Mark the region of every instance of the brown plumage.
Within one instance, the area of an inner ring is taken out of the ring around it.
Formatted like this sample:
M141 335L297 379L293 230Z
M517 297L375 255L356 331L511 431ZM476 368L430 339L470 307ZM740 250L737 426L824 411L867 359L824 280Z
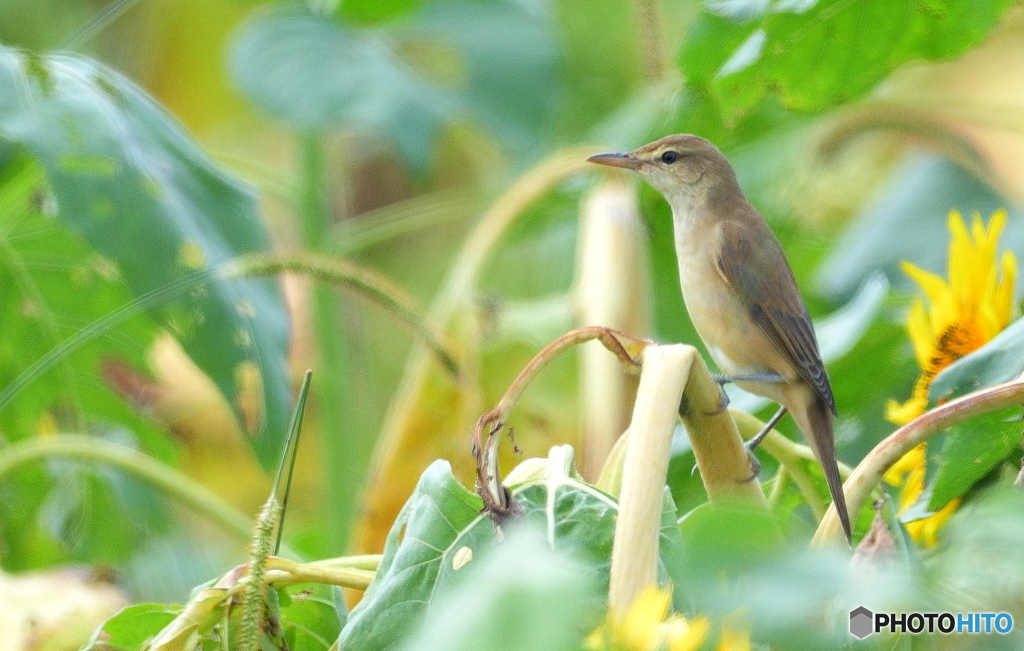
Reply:
M782 381L738 381L738 386L787 407L820 462L848 541L852 535L835 453L833 423L836 407L829 379L821 359L813 327L785 255L767 223L745 197L728 160L714 145L700 137L683 134L665 137L628 153L594 155L591 162L633 170L664 195L672 208L681 286L690 317L716 363L727 376L778 375Z

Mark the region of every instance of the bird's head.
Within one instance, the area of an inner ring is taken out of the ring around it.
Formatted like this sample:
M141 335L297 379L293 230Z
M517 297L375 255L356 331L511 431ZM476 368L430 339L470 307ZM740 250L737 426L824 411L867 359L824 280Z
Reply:
M674 199L689 199L701 195L722 182L736 183L735 173L725 156L710 142L698 136L687 134L678 134L665 137L626 153L608 153L591 156L587 160L597 164L634 170L649 184L663 194L670 202Z

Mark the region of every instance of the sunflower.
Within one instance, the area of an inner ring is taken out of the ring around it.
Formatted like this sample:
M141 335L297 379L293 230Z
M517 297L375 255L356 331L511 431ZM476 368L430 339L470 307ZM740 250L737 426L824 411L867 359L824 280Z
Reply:
M702 647L708 637L711 625L707 617L686 618L678 614L670 614L671 588L661 589L651 586L643 590L621 618L610 612L608 619L587 638L584 648L590 651L694 651ZM723 627L716 651L749 651L752 649L748 632Z
M938 373L958 359L979 348L993 338L1009 324L1013 315L1016 260L1012 252L1005 251L1000 258L997 253L997 243L1007 220L1007 212L1000 210L993 214L986 229L979 214L974 214L970 230L958 212L952 210L948 219L951 240L948 259L948 281L908 262L902 262L902 269L921 289L926 297L915 299L908 316L907 328L921 372L909 400L901 404L894 401L887 403L886 418L897 425L904 425L927 411L929 387ZM924 488L926 452L923 444L903 456L884 476L892 486L900 486L900 514L918 501ZM907 524L908 532L917 543L926 546L935 545L937 531L958 507L960 502L957 498L932 515Z
M707 636L709 625L707 618L687 619L677 614L668 614L671 597L671 589L660 589L655 586L650 586L641 592L620 618L609 612L608 620L587 638L585 648L592 651L660 651L664 649L671 651L693 651L702 645Z

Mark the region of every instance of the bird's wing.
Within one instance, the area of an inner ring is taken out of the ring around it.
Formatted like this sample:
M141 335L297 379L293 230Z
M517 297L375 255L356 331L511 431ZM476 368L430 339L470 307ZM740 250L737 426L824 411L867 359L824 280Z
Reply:
M724 280L748 308L751 317L769 338L795 365L801 377L812 387L833 413L836 413L835 401L827 374L821 359L811 320L797 288L791 269L773 233L759 215L755 220L745 220L743 225L731 220L722 221L719 228L721 244L716 265ZM780 272L770 277L755 270L775 269Z

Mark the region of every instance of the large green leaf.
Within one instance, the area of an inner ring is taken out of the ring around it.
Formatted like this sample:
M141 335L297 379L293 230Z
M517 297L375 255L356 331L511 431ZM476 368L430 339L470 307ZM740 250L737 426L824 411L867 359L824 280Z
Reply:
M588 568L564 553L557 552L548 545L543 532L528 526L514 529L493 554L463 570L469 576L450 594L444 595L430 611L425 622L402 648L411 651L568 651L577 649L601 601Z
M1012 407L971 419L950 429L945 438L934 479L930 484L930 496L927 509L934 511L943 507L951 500L962 495L997 464L1006 458L1021 442L1024 430L1021 407Z
M267 249L268 242L253 193L214 165L171 117L127 79L93 61L75 56L32 57L0 48L0 138L24 147L42 165L56 201L58 218L84 238L137 296L143 296L202 271L211 270L242 253ZM266 465L276 461L286 427L290 403L286 359L288 325L280 291L272 281L222 280L213 274L183 293L179 292L153 309L152 314L179 339L187 352L214 381L239 414L259 459ZM262 402L262 408L241 409L246 387L258 394L245 403ZM16 396L3 392L0 407Z
M447 462L437 461L424 472L416 489L391 528L377 575L361 602L353 610L339 640L339 650L390 649L402 642L430 611L435 598L463 584L467 559L476 564L497 549L493 524L486 515L480 513L481 500L457 483ZM587 580L598 586L598 593L606 594L617 504L611 497L584 483L574 472L572 449L561 445L553 449L542 471L512 487L513 494L526 512L522 519L546 532L548 543L553 549L567 551L586 565ZM662 558L678 554L681 543L671 499L667 499L662 521ZM667 576L664 564L661 576Z
M895 287L908 287L911 283L898 267L903 259L945 276L945 265L950 235L946 224L949 211L957 209L966 217L978 211L986 222L994 211L1008 207L1008 202L963 168L948 160L934 156L915 155L908 158L894 175L888 186L855 218L817 274L817 286L831 295L849 295L867 277L879 271L884 272ZM1019 211L1012 209L1001 242L1002 246L1014 250L1024 249L1024 219ZM894 237L893 233L913 233L913 237Z
M42 357L76 331L128 302L132 297L112 266L54 217L42 213L31 197L41 178L40 170L23 157L7 166L9 174L0 177L0 303L8 308L0 311L0 388L8 385L33 361ZM123 559L141 538L166 525L167 514L154 490L114 470L65 461L22 467L4 480L4 498L0 500L0 544L8 570L70 560L111 562ZM124 366L140 367L156 330L152 320L139 314L82 347L75 355L62 358L36 382L30 383L0 414L0 430L9 442L64 431L85 432L142 449L166 461L174 455L171 443L104 381Z
M84 646L83 651L139 651L145 647L146 642L174 620L182 608L160 604L144 603L134 605L124 609L113 616L97 629L91 640Z
M992 340L977 350L957 360L938 374L930 388L930 397L934 400L946 399L1013 379L1024 373L1024 319L1019 319Z
M300 6L282 6L263 12L246 23L237 36L230 54L232 73L240 87L262 107L300 132L315 132L345 123L391 137L412 163L422 168L428 163L437 132L444 123L464 116L473 118L503 138L505 144L521 150L535 145L540 123L545 119L554 88L554 44L545 20L516 3L503 0L496 2L432 2L411 21L390 26L389 31L373 32L354 28Z
M786 107L800 111L819 111L862 96L900 64L916 59L949 59L978 43L995 25L1012 0L928 0L921 2L896 2L884 0L707 0L681 51L680 62L690 81L716 98L729 118L739 117L760 103L770 93L778 93Z

